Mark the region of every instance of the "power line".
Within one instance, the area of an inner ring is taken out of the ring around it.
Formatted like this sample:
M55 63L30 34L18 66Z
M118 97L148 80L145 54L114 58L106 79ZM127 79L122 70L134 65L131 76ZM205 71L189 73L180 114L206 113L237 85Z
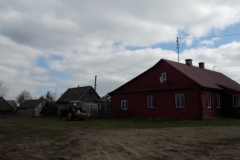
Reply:
M240 33L237 33L235 34L224 35L216 36L202 37L197 37L193 38L195 37L187 38L182 38L184 37L181 38L181 37L177 39L194 39L209 38L212 38L225 37L235 36L240 35Z
M179 43L179 39L201 39L206 38L206 39L209 38L214 38L225 37L236 36L240 35L240 33L236 33L234 34L222 35L216 36L202 37L197 37L193 38L195 37L186 38L182 37L182 38L181 37L177 37L176 43L177 41L177 46L176 49L177 47L178 59L178 63L179 61L179 50L180 46Z

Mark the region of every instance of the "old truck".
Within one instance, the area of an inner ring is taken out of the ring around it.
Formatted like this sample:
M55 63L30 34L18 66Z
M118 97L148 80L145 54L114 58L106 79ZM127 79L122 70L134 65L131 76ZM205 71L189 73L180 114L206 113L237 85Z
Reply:
M88 115L86 111L82 106L82 102L80 101L71 101L64 107L66 108L60 109L58 117L59 121L60 119L61 121L62 117L66 117L67 120L73 120L75 119L80 120L84 120L88 118Z

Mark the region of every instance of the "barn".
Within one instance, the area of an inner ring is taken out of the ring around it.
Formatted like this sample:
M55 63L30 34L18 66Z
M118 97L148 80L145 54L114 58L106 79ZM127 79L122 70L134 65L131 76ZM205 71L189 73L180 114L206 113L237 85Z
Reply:
M147 118L185 118L198 119L216 117L240 117L240 86L239 84L223 74L218 72L205 69L205 65L202 61L198 66L193 66L191 59L187 59L185 64L163 59L162 59L149 69L113 91L110 93L112 100L112 117L125 117L132 118L136 117Z
M66 108L70 101L81 101L82 103L82 107L86 109L87 113L89 113L90 117L98 117L98 107L96 102L100 97L98 94L92 86L83 86L79 87L80 86L73 88L68 88L61 96L57 101L58 109L58 114L60 111L60 109L62 109Z
M18 107L17 114L18 117L40 117L42 116L41 113L42 110L47 103L47 100L45 98L41 98L39 99L27 100L25 101Z

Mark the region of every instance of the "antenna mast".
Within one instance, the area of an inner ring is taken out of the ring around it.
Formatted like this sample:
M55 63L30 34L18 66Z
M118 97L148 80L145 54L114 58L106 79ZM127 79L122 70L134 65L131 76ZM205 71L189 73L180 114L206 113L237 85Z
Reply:
M177 47L178 59L178 64L179 62L179 47L180 49L179 44L179 38L177 37L176 43L177 41L177 45L176 49Z
M96 90L96 89L97 83L96 85L97 81L97 76L95 75L94 88L95 92Z

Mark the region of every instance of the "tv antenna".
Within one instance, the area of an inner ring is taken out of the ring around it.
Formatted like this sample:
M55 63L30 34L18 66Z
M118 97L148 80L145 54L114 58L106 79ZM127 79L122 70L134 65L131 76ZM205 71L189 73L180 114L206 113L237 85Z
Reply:
M179 38L177 37L176 43L177 41L177 45L176 49L177 47L178 59L178 64L179 62L179 47L180 49L179 44Z

